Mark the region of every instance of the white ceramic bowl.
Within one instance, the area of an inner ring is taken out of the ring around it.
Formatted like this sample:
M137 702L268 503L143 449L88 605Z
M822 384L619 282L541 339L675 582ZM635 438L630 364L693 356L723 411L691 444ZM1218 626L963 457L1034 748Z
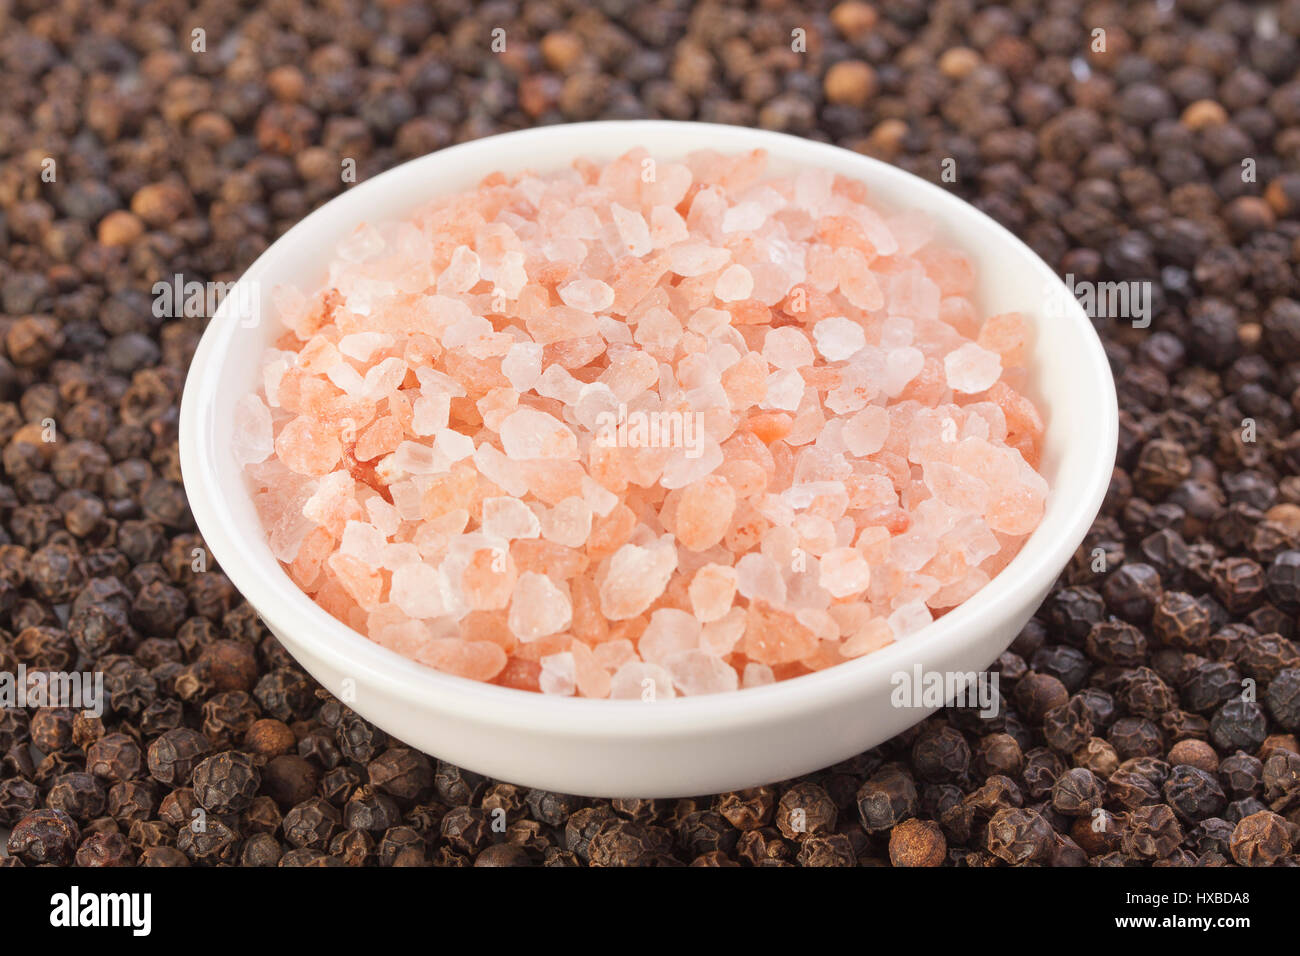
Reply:
M1038 400L1048 423L1042 467L1051 487L1044 520L1011 564L972 599L901 643L825 671L768 686L711 696L644 702L557 698L469 681L428 669L371 642L328 615L298 589L272 556L231 448L232 408L239 397L258 386L259 355L280 332L273 320L254 325L239 314L240 289L232 290L206 330L190 371L181 409L180 446L185 485L199 529L220 566L289 651L318 681L395 738L466 768L519 784L591 796L662 797L704 794L777 781L826 766L876 745L922 719L933 707L902 708L891 705L892 676L920 666L925 673L978 672L995 660L1038 607L1099 511L1113 467L1117 432L1116 392L1103 350L1090 322L1046 264L1003 227L945 191L886 164L834 147L767 131L699 123L632 121L555 126L496 136L441 150L358 184L306 218L268 249L240 279L259 295L263 314L272 317L271 288L280 281L316 288L335 244L360 222L399 218L425 199L471 186L489 172L560 169L579 156L608 160L638 145L665 162L704 147L731 153L764 147L776 172L814 164L863 181L881 204L927 212L978 262L982 314L1018 310L1033 318L1037 331L1033 360Z

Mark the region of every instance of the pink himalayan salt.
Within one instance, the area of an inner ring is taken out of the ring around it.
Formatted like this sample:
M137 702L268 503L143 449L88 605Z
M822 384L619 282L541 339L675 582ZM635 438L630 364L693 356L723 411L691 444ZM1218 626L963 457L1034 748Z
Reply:
M1017 312L982 318L972 302L978 279L969 256L943 242L932 223L872 209L862 186L819 169L763 182L763 154L696 154L642 181L648 153L635 151L618 160L554 176L490 177L480 189L436 200L402 226L366 225L346 238L330 271L333 285L311 295L283 287L271 296L288 333L264 354L260 392L240 399L235 416L235 455L249 476L273 552L321 607L390 648L450 674L553 694L648 701L752 687L821 669L904 639L975 593L1008 563L1042 516L1048 486L1037 473L1043 419L1019 389L1032 343L1030 324ZM657 422L676 442L605 442L607 417Z

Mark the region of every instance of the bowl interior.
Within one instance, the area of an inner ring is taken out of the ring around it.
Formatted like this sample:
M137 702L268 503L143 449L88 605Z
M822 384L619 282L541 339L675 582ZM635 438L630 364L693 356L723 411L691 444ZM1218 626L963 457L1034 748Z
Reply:
M1083 537L1099 507L1112 471L1117 426L1114 388L1103 351L1090 322L1049 268L1008 231L944 190L890 166L835 147L759 130L694 123L631 121L549 127L478 140L417 159L349 189L295 226L254 263L211 320L187 381L182 412L182 455L187 489L198 524L222 569L275 628L282 631L311 629L309 637L362 666L397 674L427 691L484 694L513 707L526 697L531 707L636 707L636 703L552 698L466 681L417 665L368 641L322 611L293 584L271 553L240 469L230 451L234 402L260 384L260 354L281 332L271 301L274 286L288 281L309 292L323 280L336 244L361 222L398 219L429 198L472 186L489 172L548 171L566 166L580 155L604 161L641 145L658 161L671 161L699 148L735 152L761 147L769 151L771 172L783 173L814 164L865 182L879 206L928 214L939 230L975 259L978 275L977 305L983 315L1019 310L1035 322L1031 392L1048 422L1041 469L1051 486L1043 522L1010 565L975 597L902 643L826 671L769 686L705 698L672 699L659 706L714 709L738 705L730 701L815 692L819 682L865 679L867 672L887 673L910 665L920 644L955 639L1000 603L1033 591L1042 594ZM260 305L260 322L245 306L250 297Z

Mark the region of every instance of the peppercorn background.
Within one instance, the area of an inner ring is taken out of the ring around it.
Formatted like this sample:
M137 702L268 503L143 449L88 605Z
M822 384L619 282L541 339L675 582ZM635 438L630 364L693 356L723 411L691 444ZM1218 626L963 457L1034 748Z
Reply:
M732 4L648 0L253 4L12 0L0 8L0 669L102 670L110 704L101 720L58 709L0 710L0 865L804 865L1297 865L1300 861L1300 648L1295 644L1300 573L1300 3L913 0ZM589 800L487 780L403 747L318 688L267 632L217 567L193 571L195 535L176 458L177 403L204 317L155 318L149 289L159 280L232 281L284 230L346 187L340 167L354 159L358 181L425 152L498 131L567 121L642 117L694 119L780 130L872 154L949 188L1016 232L1059 272L1087 281L1150 280L1155 302L1150 328L1097 319L1119 385L1119 461L1103 513L1045 605L998 663L1003 704L995 720L950 707L881 747L794 782L684 800Z

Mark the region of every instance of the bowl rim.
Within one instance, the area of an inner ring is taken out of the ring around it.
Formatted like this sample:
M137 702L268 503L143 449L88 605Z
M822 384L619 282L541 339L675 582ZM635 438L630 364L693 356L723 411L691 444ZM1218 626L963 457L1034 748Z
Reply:
M232 353L231 344L238 326L234 285L209 321L188 370L180 411L179 445L182 476L198 531L222 571L276 634L311 632L312 653L362 686L363 679L382 683L391 694L443 713L473 713L490 724L627 739L674 736L775 721L850 700L870 691L880 673L898 673L959 646L961 633L983 620L996 620L1018 598L1046 593L1093 523L1109 487L1118 437L1118 407L1113 377L1100 338L1080 305L1070 296L1054 321L1070 321L1085 350L1077 359L1089 369L1091 398L1101 422L1082 499L1059 520L1043 519L1014 558L975 595L903 641L820 671L758 687L710 695L659 699L651 710L638 699L615 700L547 695L462 678L429 668L369 640L319 607L281 569L277 578L262 577L249 562L251 544L237 533L227 500L234 490L221 486L215 466L217 450L203 427L213 416L204 414ZM279 250L316 228L340 200L360 206L365 198L452 157L513 151L526 155L531 142L558 135L609 137L619 153L638 145L627 136L685 129L716 135L720 148L766 148L774 156L838 166L848 158L872 172L872 190L919 194L972 216L1023 255L1045 287L1065 286L1059 276L1018 237L974 206L938 186L884 162L833 145L767 130L673 120L613 120L534 127L461 143L402 163L346 190L308 214L265 249L235 283L261 282L272 269ZM611 150L575 147L574 158Z

